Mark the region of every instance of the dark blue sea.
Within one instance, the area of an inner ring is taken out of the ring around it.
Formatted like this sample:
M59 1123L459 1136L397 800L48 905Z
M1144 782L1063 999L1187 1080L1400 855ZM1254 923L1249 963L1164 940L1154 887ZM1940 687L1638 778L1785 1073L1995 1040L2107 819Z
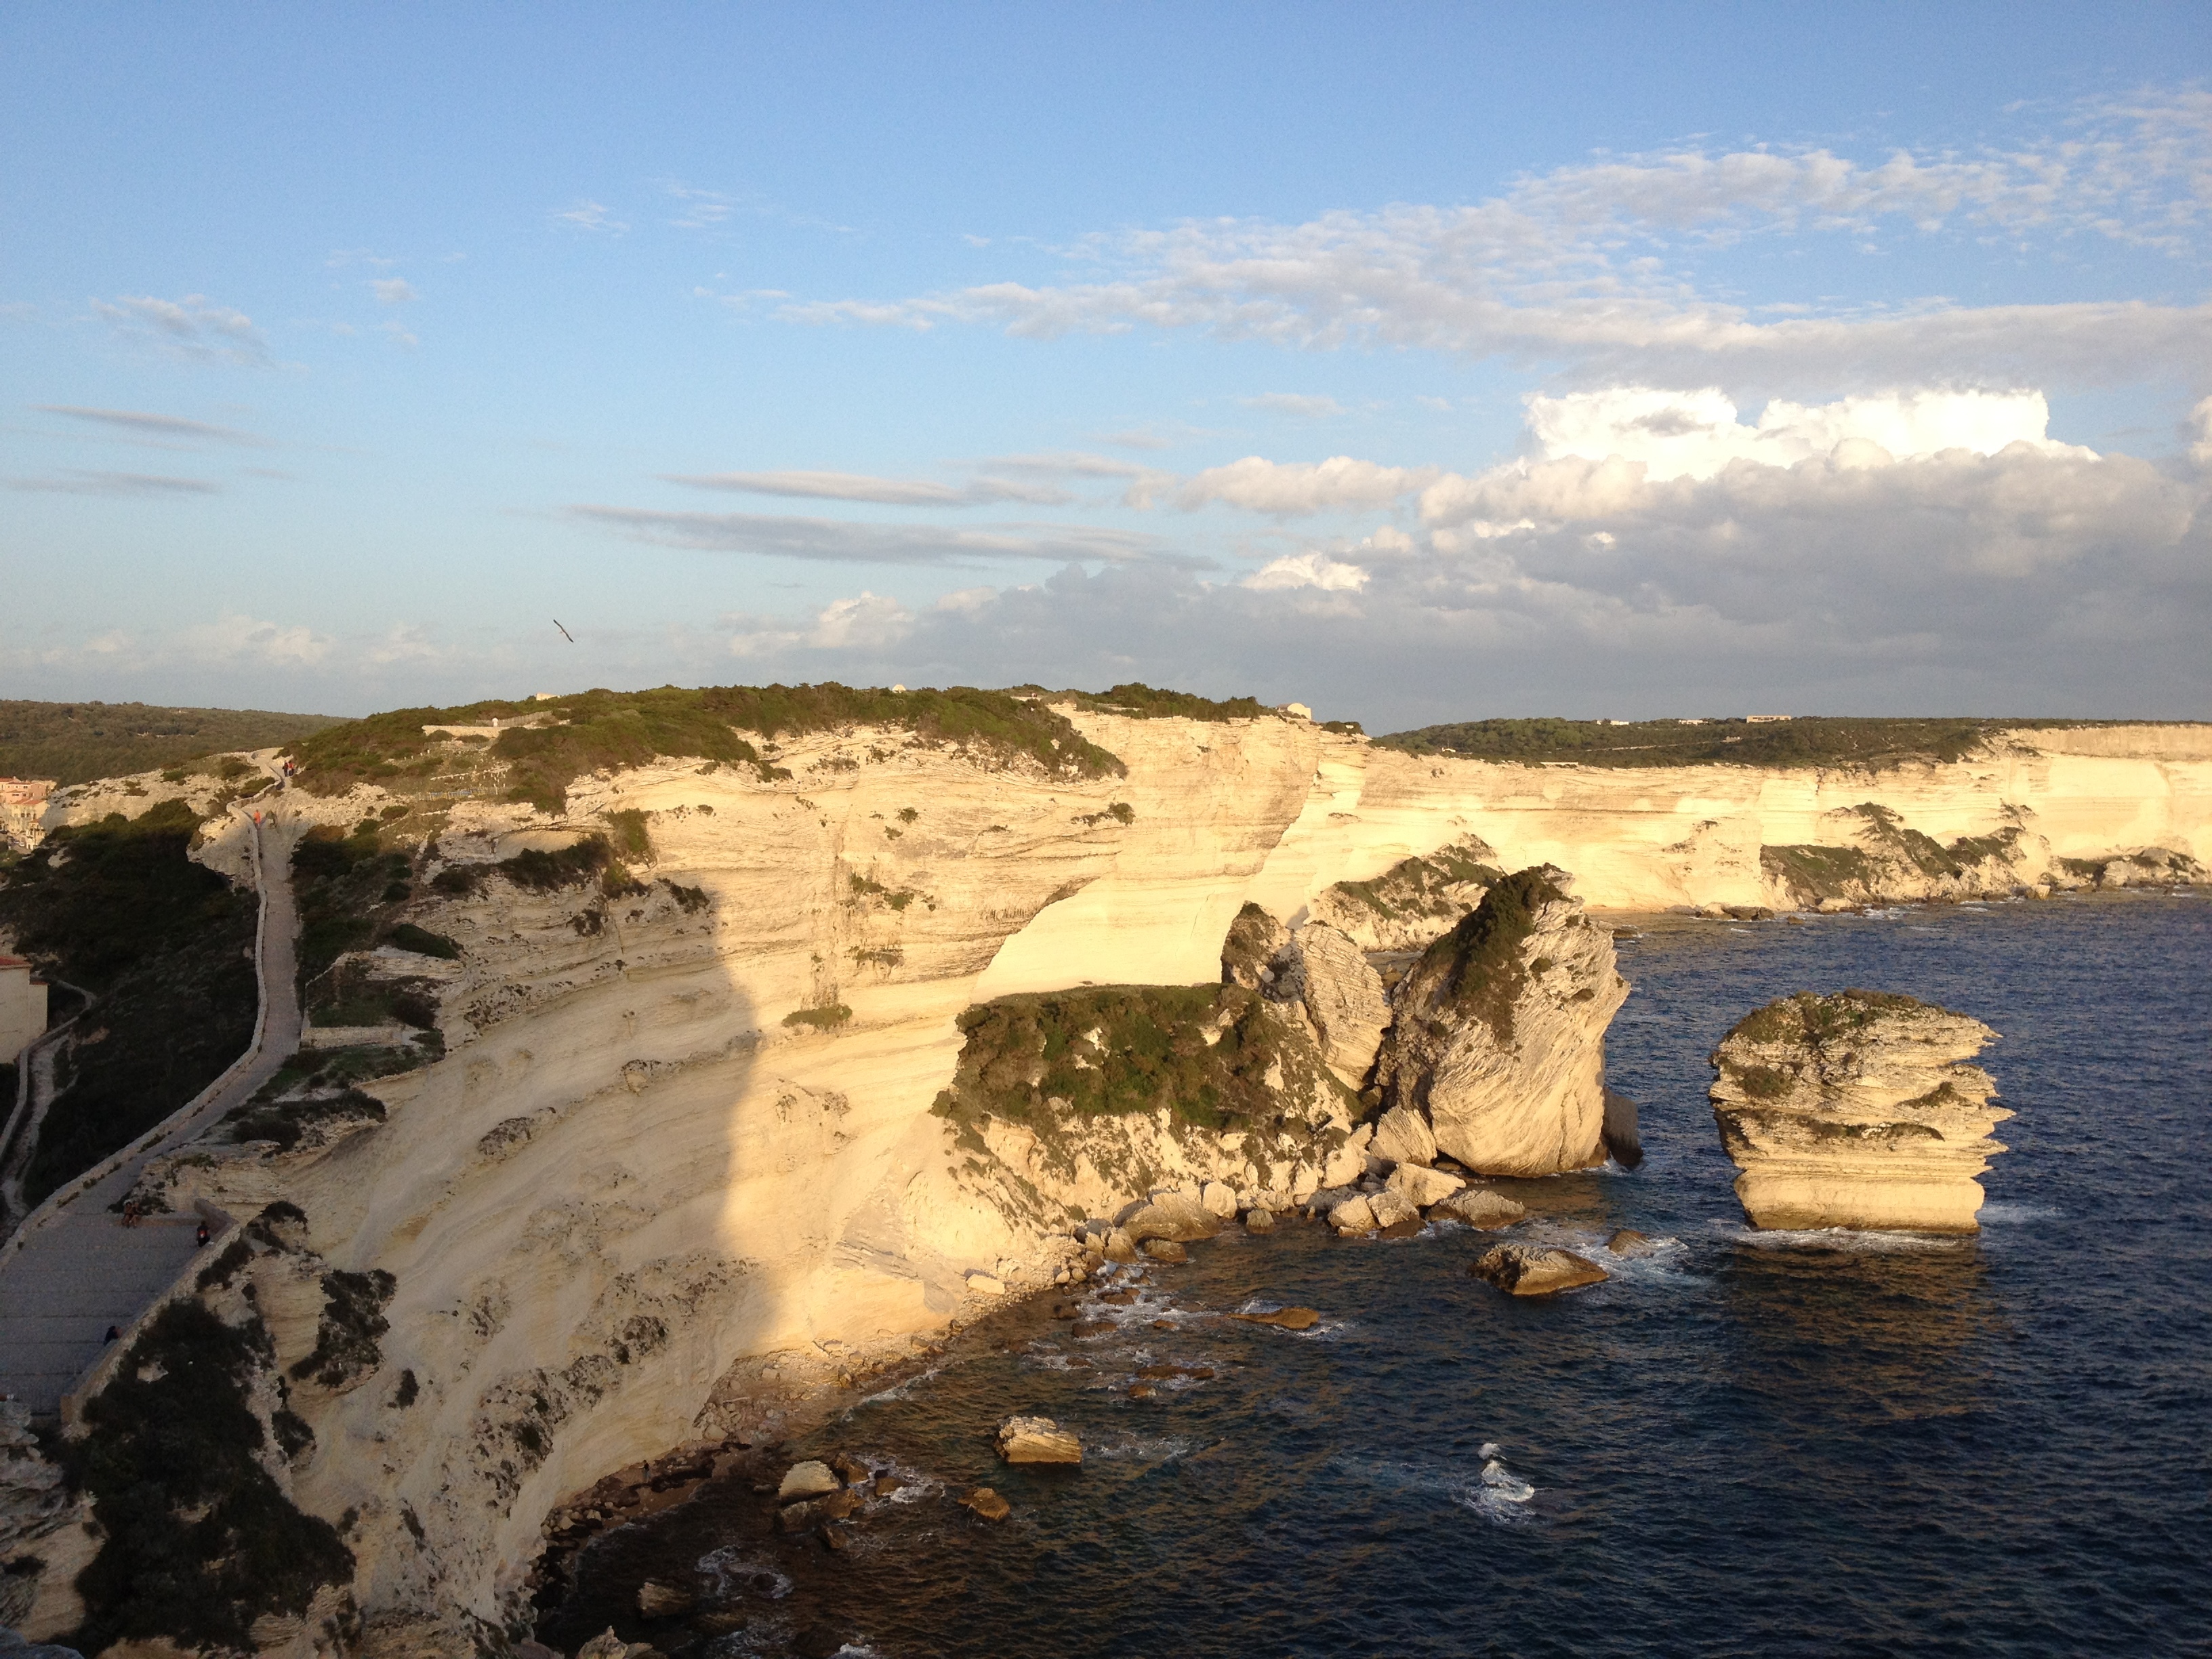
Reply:
M962 1335L933 1372L868 1398L787 1455L847 1449L915 1483L859 1516L844 1554L768 1533L769 1501L738 1480L592 1545L541 1632L567 1650L608 1624L682 1659L830 1650L896 1656L2172 1655L2212 1651L2212 897L2124 895L1781 924L1662 921L1620 948L1634 992L1609 1038L1610 1081L1640 1103L1646 1160L1639 1169L1495 1185L1530 1206L1528 1235L1594 1251L1624 1225L1657 1242L1601 1286L1540 1302L1509 1300L1466 1273L1493 1236L1443 1227L1401 1242L1345 1243L1310 1224L1194 1246L1189 1267L1154 1269L1114 1334L1074 1341L1046 1297ZM2010 1108L1977 1238L1753 1234L1744 1227L1705 1097L1710 1048L1741 1015L1779 994L1853 986L1906 993L1978 1016L2002 1035L1983 1058ZM1088 1455L1080 1471L1010 1469L994 1457L992 1430L1012 1412L1046 1413L1081 1433ZM702 1598L684 1618L641 1620L635 1596L643 1577L681 1583ZM1301 1335L1218 1317L1288 1303L1320 1309L1323 1322ZM1012 1519L988 1526L951 1501L980 1482L1012 1500Z

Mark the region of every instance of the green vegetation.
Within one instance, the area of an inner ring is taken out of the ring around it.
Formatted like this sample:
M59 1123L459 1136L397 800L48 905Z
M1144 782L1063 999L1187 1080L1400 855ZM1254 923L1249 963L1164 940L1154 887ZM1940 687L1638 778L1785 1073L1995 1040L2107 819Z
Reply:
M1224 936L1222 955L1224 981L1254 988L1259 984L1259 970L1270 963L1284 930L1263 908L1248 901L1241 908Z
M2016 848L2021 831L2012 826L1986 836L1960 838L1947 848L1931 837L1905 824L1896 811L1875 803L1867 803L1849 810L1868 826L1863 834L1869 846L1789 845L1761 847L1762 872L1780 881L1800 904L1835 898L1863 899L1875 896L1886 872L1882 856L1931 879L1960 880L1972 877L1979 866L2011 858Z
M986 1115L1048 1130L1062 1120L1151 1111L1164 1107L1186 1123L1210 1129L1270 1127L1282 1117L1281 1095L1267 1082L1271 1071L1290 1085L1293 1073L1328 1075L1296 1053L1290 1029L1267 1012L1256 994L1237 986L1114 987L1009 997L966 1010L958 1020L966 1038L951 1086L933 1109L961 1124ZM1331 1078L1329 1086L1351 1099Z
M785 1016L781 1023L786 1027L806 1027L824 1030L832 1030L848 1022L852 1017L852 1010L845 1005L838 1004L814 1008L795 1010Z
M323 1273L322 1284L325 1302L319 1322L316 1349L289 1368L295 1379L313 1379L325 1388L338 1388L373 1371L383 1360L378 1341L390 1328L381 1312L394 1293L397 1281L390 1273L376 1269L364 1273L332 1270Z
M1249 696L1220 701L1133 682L1117 685L1101 694L1072 690L1047 694L1056 702L1072 702L1084 710L1138 718L1177 718L1217 722L1274 715L1276 711ZM1042 688L1028 687L1022 690L1037 692Z
M608 812L605 816L610 827L610 840L614 849L626 858L649 860L653 853L645 811L636 809L623 809Z
M1973 752L2000 731L2026 727L2056 729L2099 722L1949 718L1802 718L1756 724L1719 718L1687 725L1672 720L1620 724L1550 718L1487 720L1437 725L1377 738L1376 744L1415 755L1443 755L1529 763L1560 761L1601 767L1651 767L1719 763L1784 769L1853 766L1878 770L1916 761L1954 762Z
M1500 1046L1514 1042L1513 1007L1528 975L1520 959L1521 947L1534 930L1536 911L1566 896L1541 867L1532 867L1500 878L1490 887L1480 906L1427 949L1413 972L1431 981L1441 973L1449 1006L1487 1024Z
M1479 858L1473 848L1455 843L1429 855L1406 859L1377 877L1366 881L1337 883L1333 890L1392 921L1453 914L1459 906L1448 890L1453 887L1492 886L1503 878L1504 872Z
M250 750L290 743L342 722L336 717L246 710L173 708L134 703L70 703L0 700L0 775L52 779L66 785L168 768L178 782L187 774L178 763L225 750Z
M506 765L507 798L556 811L565 805L567 785L593 770L641 765L664 756L752 767L763 778L781 775L739 732L770 739L864 725L889 726L994 762L1026 756L1054 773L1079 778L1120 774L1120 761L1083 739L1062 714L1022 696L962 687L899 692L827 684L799 686L676 688L618 693L600 690L542 702L494 700L459 708L398 709L333 727L295 744L303 788L337 795L363 780L398 789L426 784L454 764L444 738L423 733L425 724L476 724L538 716L549 723L503 729L489 747L489 760Z
M85 987L101 999L79 1029L62 1066L64 1087L47 1117L26 1176L27 1196L34 1203L185 1104L229 1066L249 1042L258 1006L252 958L258 902L186 857L198 821L181 802L170 800L131 820L115 813L93 823L57 830L37 850L0 873L0 921L13 932L19 950L52 977Z
M222 1132L233 1145L260 1140L272 1142L282 1151L290 1151L312 1134L319 1142L328 1139L330 1132L346 1125L386 1121L387 1110L380 1101L360 1090L349 1087L338 1093L265 1100L259 1097L229 1113L222 1121Z
M90 1495L102 1540L98 1555L76 1580L88 1612L70 1643L92 1653L118 1641L170 1637L185 1647L252 1651L252 1624L263 1614L302 1614L319 1585L349 1582L354 1559L329 1522L299 1511L258 1460L269 1433L248 1403L258 1377L273 1364L273 1346L258 1316L234 1328L194 1299L166 1306L137 1337L109 1385L86 1405L87 1436L59 1444L72 1484Z
M1774 1001L1747 1016L1723 1039L1723 1046L1738 1038L1750 1044L1822 1044L1863 1028L1881 1014L1925 1009L1940 1013L1950 1012L1905 995L1849 988L1837 994L1802 993Z

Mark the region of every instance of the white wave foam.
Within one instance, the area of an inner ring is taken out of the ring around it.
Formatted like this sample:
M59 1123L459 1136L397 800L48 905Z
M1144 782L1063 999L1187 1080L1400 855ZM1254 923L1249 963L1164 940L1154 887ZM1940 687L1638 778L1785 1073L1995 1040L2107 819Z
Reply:
M709 1601L731 1601L751 1593L773 1600L780 1600L792 1591L794 1582L764 1559L742 1553L737 1546L727 1546L710 1553L696 1562L696 1570L714 1581L706 1595Z
M2028 1203L2014 1203L1985 1201L1978 1213L1982 1224L2016 1224L2063 1218L2065 1212L2057 1206Z
M1737 1226L1729 1233L1735 1242L1755 1249L1769 1250L1808 1249L1836 1254L1871 1254L1935 1252L1955 1249L1971 1242L1971 1235L1936 1235L1895 1231L1835 1228L1815 1230L1761 1230Z
M1517 1524L1530 1518L1530 1506L1539 1490L1498 1462L1496 1443L1485 1443L1477 1454L1485 1460L1480 1470L1472 1475L1460 1469L1340 1455L1332 1461L1337 1468L1368 1484L1387 1490L1442 1496L1498 1524Z

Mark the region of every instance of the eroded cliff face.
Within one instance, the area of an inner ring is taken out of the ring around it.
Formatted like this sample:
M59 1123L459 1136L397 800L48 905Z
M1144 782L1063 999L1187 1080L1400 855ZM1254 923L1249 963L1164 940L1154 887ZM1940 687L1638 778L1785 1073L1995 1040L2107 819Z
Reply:
M1725 1150L1742 1171L1734 1185L1748 1218L1755 1227L1784 1229L1851 1228L1954 1233L1974 1232L1984 1194L1977 1179L2002 1147L1990 1131L2014 1113L1990 1103L1996 1085L1986 1072L1969 1063L1996 1034L1978 1020L1905 997L1860 990L1828 994L1802 994L1770 1004L1738 1024L1712 1054L1717 1077L1710 1093Z
M775 758L791 775L678 761L577 781L560 817L468 799L451 803L412 923L459 946L454 962L401 963L436 1000L444 1057L359 1084L384 1109L329 1115L290 1143L221 1135L158 1172L173 1204L203 1197L243 1218L281 1200L305 1214L301 1244L335 1272L391 1276L382 1332L343 1389L301 1391L313 1441L287 1476L301 1508L333 1521L347 1513L370 1647L422 1613L495 1626L515 1620L544 1514L599 1475L707 1430L772 1433L772 1397L902 1352L1004 1284L1038 1283L1070 1249L1065 1216L1173 1179L1296 1186L1344 1150L1372 1018L1358 951L1309 929L1334 1000L1231 1012L1299 1029L1277 1091L1304 1127L1251 1132L1151 1115L1090 1126L1082 1144L1002 1114L987 1126L933 1109L957 1075L965 1011L1000 998L1110 987L1218 987L1229 926L1250 900L1304 927L1331 889L1455 848L1443 879L1418 882L1393 943L1472 902L1476 845L1504 868L1558 863L1593 906L1772 901L1759 848L1816 841L1821 814L1877 798L1926 834L1955 839L2016 823L2041 858L2205 849L2212 759L2027 751L1909 775L1608 771L1415 760L1287 718L1213 722L1076 714L1083 735L1121 757L1127 775L1074 783L1014 763L993 768L895 732L861 730L787 744ZM1620 995L1607 935L1564 901L1543 983L1572 984L1560 1019L1601 1033ZM613 828L620 813L648 840L623 872L534 886L474 869ZM1587 1046L1560 1069L1572 1130L1511 1154L1533 1170L1592 1161L1600 1134L1580 1103L1597 1078ZM346 825L380 814L389 799L370 786L331 802L289 798L277 809Z

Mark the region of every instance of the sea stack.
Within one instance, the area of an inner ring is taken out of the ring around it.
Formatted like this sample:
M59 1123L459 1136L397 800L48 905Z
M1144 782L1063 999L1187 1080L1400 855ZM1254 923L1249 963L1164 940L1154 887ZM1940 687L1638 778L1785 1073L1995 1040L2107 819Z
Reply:
M1725 1150L1741 1171L1734 1186L1751 1224L1765 1230L1841 1228L1972 1234L1984 1194L1976 1179L2004 1146L1991 1138L1993 1126L2014 1114L1991 1103L1996 1083L1972 1060L1997 1034L1976 1019L1901 995L1849 989L1832 995L1804 993L1769 1004L1741 1021L1712 1053L1717 1076L1709 1092Z
M1425 1121L1437 1150L1474 1173L1537 1177L1600 1164L1607 1157L1604 1032L1630 990L1617 971L1610 930L1589 924L1565 872L1547 866L1522 870L1492 886L1478 908L1430 946L1392 994L1395 1019L1383 1042L1376 1074L1385 1109L1402 1109Z

